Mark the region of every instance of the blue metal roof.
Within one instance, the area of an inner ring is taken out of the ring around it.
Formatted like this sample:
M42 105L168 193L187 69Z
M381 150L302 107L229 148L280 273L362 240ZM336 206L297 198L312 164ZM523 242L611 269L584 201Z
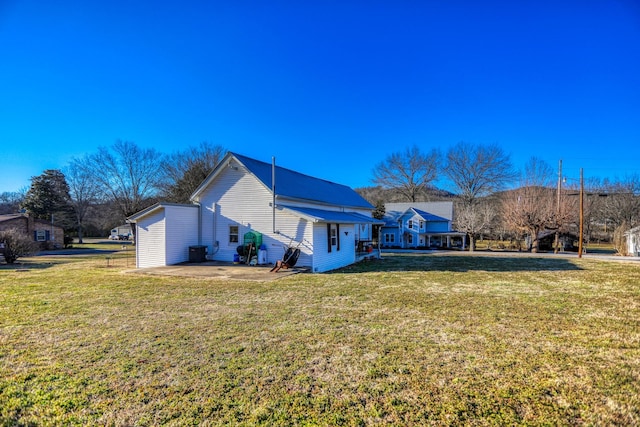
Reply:
M320 209L302 207L282 206L282 208L292 211L298 214L312 219L317 222L325 222L351 224L374 223L382 223L382 222L373 218L358 213L352 212L332 211Z
M384 216L385 227L396 227L398 224L398 220L406 214L407 212L412 211L418 215L426 221L439 222L448 222L449 219L439 216L435 215L423 210L414 208L415 207L410 207L401 213L393 212Z
M424 219L426 221L448 221L448 219L423 211L418 209L412 208L414 212Z
M275 172L276 195L296 199L305 200L340 206L373 209L372 205L350 187L299 173L276 165ZM267 187L272 189L272 164L264 162L234 153L230 153Z

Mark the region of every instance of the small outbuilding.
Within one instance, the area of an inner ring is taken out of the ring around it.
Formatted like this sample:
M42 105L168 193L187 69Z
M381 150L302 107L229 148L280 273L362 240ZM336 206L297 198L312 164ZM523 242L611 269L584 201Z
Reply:
M199 245L198 230L198 224L199 210L197 205L187 204L158 203L130 217L129 221L136 224L136 265L143 267L155 267L175 264L188 261L190 256L189 247Z

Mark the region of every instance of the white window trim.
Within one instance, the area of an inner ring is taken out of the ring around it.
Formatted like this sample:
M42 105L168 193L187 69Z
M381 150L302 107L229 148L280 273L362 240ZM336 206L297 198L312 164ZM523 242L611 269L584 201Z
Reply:
M229 225L229 243L232 244L236 243L235 244L239 243L239 238L240 230L238 225ZM232 239L233 236L235 236L235 240ZM233 230L235 227L235 233Z

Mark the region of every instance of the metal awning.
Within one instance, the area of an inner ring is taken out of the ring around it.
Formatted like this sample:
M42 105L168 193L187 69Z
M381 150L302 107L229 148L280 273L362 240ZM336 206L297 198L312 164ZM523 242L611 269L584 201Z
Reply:
M282 206L277 207L313 222L352 224L383 224L383 222L372 217L368 217L360 213L352 212L333 211L314 208Z

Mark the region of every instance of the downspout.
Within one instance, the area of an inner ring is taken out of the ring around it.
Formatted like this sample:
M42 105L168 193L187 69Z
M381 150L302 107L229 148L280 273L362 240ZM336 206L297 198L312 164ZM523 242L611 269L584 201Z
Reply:
M202 245L202 208L200 202L194 202L198 207L198 245Z
M276 193L275 174L276 176L275 169L276 169L275 162L275 156L272 156L272 230L274 234L278 233L276 229L276 221L275 217L276 213Z

